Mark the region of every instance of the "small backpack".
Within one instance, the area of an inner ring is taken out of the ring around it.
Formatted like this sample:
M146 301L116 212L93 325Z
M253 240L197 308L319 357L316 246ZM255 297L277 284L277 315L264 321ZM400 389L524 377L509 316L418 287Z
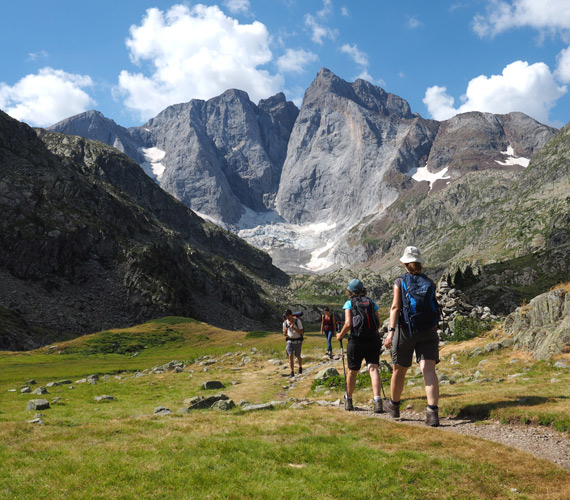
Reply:
M378 319L374 307L374 303L368 298L363 296L361 297L355 297L351 299L352 324L351 335L356 338L370 338L378 334Z
M416 275L406 274L401 277L401 284L403 311L404 320L408 325L411 335L415 332L426 330L437 325L440 318L439 308L435 296L435 286L433 282L423 274Z

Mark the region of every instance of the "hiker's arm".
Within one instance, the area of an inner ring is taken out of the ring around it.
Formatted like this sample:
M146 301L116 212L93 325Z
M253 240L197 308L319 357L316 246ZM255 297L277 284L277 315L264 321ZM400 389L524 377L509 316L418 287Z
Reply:
M284 323L283 330L283 335L287 337L287 325L288 324Z
M401 294L399 286L395 284L393 290L393 302L390 310L389 323L389 328L396 328L398 324L401 306ZM391 348L392 344L392 340L394 331L389 331L384 343L387 348Z
M350 331L352 324L352 314L350 309L345 309L345 322L341 330L336 336L337 339L340 340Z
M324 315L322 315L321 328L321 332L319 333L324 334Z

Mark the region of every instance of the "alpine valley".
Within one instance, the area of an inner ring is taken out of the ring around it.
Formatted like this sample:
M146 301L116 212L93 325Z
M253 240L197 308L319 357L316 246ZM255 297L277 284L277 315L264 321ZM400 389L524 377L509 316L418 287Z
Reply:
M13 333L7 348L28 347L21 332L35 327L35 337L45 342L54 330L77 334L168 314L187 315L233 329L276 322L278 308L304 295L341 296L349 275L373 276L377 293L390 292L390 281L400 269L398 259L406 246L414 244L423 250L431 276L444 277L467 293L475 303L490 306L495 313L507 313L557 283L570 280L570 125L559 131L516 111L505 116L471 111L442 122L421 118L403 99L361 79L349 84L323 67L307 90L300 110L281 93L254 104L243 90L228 90L216 98L172 105L140 127L124 128L95 110L71 117L44 130L34 129L0 114L0 209L3 213L0 246L1 306ZM313 277L294 278L284 273L313 273Z

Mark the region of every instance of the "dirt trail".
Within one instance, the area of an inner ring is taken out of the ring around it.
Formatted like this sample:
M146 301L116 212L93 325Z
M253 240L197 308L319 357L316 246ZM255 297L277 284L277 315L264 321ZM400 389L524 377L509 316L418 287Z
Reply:
M495 421L475 422L470 420L441 417L439 430L472 436L496 442L522 450L540 458L548 460L570 471L570 436L546 427L541 427L526 425L505 425ZM404 410L399 420L394 420L404 424L425 426L425 414ZM393 419L385 413L379 414L373 414L370 407L358 406L354 414L358 414L391 420Z

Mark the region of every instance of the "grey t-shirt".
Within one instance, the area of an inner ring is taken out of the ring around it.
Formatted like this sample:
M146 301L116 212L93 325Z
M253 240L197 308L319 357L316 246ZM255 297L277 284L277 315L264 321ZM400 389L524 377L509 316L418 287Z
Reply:
M286 319L283 323L283 330L287 329L287 337L292 340L297 340L302 338L302 336L292 329L288 319ZM299 318L295 318L294 322L294 326L298 329L303 329L302 323L300 319Z

